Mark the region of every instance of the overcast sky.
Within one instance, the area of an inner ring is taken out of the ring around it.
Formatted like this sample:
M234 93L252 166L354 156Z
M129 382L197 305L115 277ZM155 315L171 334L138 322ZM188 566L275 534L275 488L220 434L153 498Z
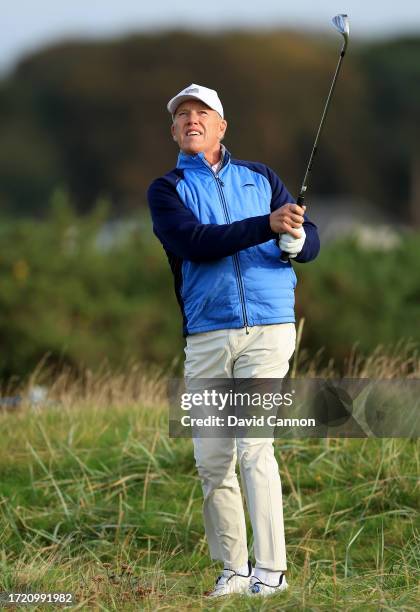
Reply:
M329 30L330 19L337 13L349 13L352 36L361 38L394 35L404 32L420 33L420 0L295 0L286 2L281 0L253 0L248 4L246 0L119 0L0 0L1 11L0 60L0 71L4 72L11 69L22 55L65 38L90 37L101 38L144 30L165 29L180 27L193 30L230 28L277 27L291 27L299 29Z

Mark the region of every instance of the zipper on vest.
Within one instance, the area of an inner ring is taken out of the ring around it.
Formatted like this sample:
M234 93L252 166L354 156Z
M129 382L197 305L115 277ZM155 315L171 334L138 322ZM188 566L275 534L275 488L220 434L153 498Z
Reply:
M240 267L238 254L236 252L232 257L238 281L239 292L244 324L246 330L246 334L249 335L249 327L245 303L245 297ZM222 189L224 186L224 184L220 177L214 173L212 169L209 169L215 179L219 196L225 215L226 219L229 223L231 222L229 216L226 202L224 194Z

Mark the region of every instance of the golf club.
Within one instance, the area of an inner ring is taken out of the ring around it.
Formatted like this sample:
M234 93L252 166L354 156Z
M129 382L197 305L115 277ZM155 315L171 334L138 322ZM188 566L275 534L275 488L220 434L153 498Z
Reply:
M305 174L297 201L297 204L301 206L304 202L305 196L307 189L309 177L309 173L311 172L313 161L318 147L318 143L334 90L336 82L347 47L349 36L349 22L347 14L340 14L335 16L332 20L333 25L344 38L344 43L340 53L340 57L336 69L330 89L324 109L316 136ZM289 259L289 253L283 251L280 260L286 263Z

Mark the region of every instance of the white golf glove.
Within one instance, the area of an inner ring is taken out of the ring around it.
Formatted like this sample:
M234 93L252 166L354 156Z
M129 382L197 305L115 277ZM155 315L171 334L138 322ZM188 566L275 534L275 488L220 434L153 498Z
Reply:
M300 228L301 234L300 238L295 238L287 233L282 233L279 242L279 246L281 250L287 252L291 259L295 257L299 254L303 247L306 238L306 234L304 228L302 227Z

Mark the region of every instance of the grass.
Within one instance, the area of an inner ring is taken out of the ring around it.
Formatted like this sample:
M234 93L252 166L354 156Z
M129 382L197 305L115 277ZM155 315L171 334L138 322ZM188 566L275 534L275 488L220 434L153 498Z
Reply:
M56 402L37 411L28 407L0 414L0 591L74 592L79 603L73 609L112 610L293 610L418 610L420 549L418 526L418 476L420 469L419 446L413 439L365 439L277 440L276 452L282 477L290 591L265 601L236 596L213 602L202 595L212 587L221 565L209 560L201 516L201 489L194 465L191 440L168 438L162 385L157 376L142 377L135 369L126 375L88 375L73 383L64 376L57 380L52 393ZM365 360L349 359L349 367L370 374L377 368L389 375L420 377L411 348L404 358L393 353L388 359L381 351ZM298 372L311 371L302 354Z

